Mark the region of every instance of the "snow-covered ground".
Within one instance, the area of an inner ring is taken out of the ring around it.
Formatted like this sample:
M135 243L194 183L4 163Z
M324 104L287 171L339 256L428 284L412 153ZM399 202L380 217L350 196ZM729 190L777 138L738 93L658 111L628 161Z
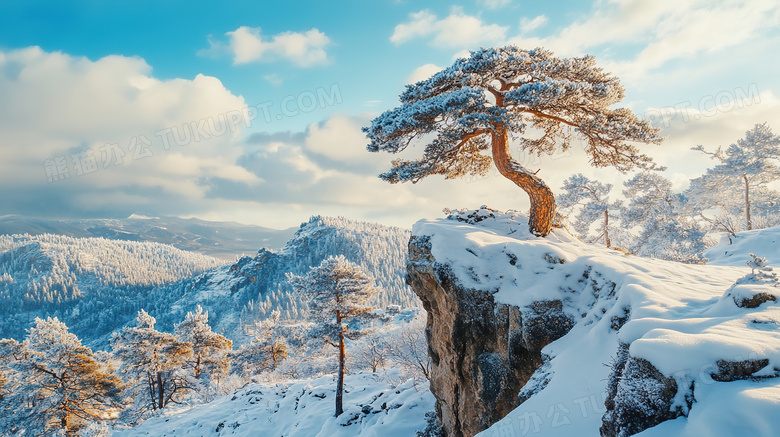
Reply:
M162 436L222 436L229 435L251 437L267 436L300 437L371 437L414 436L416 431L425 429L425 413L434 410L434 399L425 383L411 381L395 386L385 382L395 377L391 370L388 374L363 372L347 376L345 381L344 412L339 418L334 417L335 380L332 375L312 379L272 384L250 384L232 394L217 399L210 403L181 412L171 411L166 415L150 419L139 426L126 430L116 430L113 435L119 437Z
M552 358L538 378L550 380L546 387L481 435L486 437L538 435L551 436L598 436L611 364L617 354L619 343L630 344L630 356L649 360L665 377L675 378L679 387L690 387L693 381L695 401L687 418L665 422L638 435L645 436L780 436L780 378L717 382L712 379L718 359L733 362L751 359L768 359L770 363L753 375L769 377L777 375L780 364L780 306L770 300L753 309L738 307L734 298L759 293L780 294L776 281L750 277L751 269L745 265L749 251L771 259L778 230L744 238L728 252L728 264L711 252L713 263L729 265L692 265L637 257L582 242L559 229L543 240L527 233L527 218L517 213L494 214L484 209L470 215L486 218L476 223L447 219L418 222L412 234L431 236L432 252L437 262L450 264L463 286L495 291L496 301L521 306L540 300L563 300L565 310L578 322L569 334L547 346L542 352ZM614 325L629 313L630 319L616 332ZM684 390L679 391L676 405L684 405Z
M544 348L550 360L532 381L548 381L543 389L495 425L479 435L487 437L552 436L592 436L599 435L610 368L620 343L630 344L630 355L648 360L665 376L675 378L680 388L694 384L694 402L687 417L665 422L638 434L642 437L685 436L780 436L780 379L772 377L780 366L780 306L770 301L751 309L738 307L735 302L758 293L780 295L776 281L751 277L748 252L778 261L780 228L742 233L729 245L727 240L708 251L709 265L690 265L638 257L584 243L558 229L545 240L528 235L526 218L516 213L496 214L481 209L486 219L473 224L447 219L418 222L414 235L431 235L434 258L449 263L464 286L495 291L496 301L523 306L539 300L561 299L567 312L578 322L570 333ZM347 376L344 415L333 418L335 382L332 375L283 383L252 384L206 405L166 413L132 429L115 430L114 436L329 436L413 436L425 427L425 413L434 409L434 400L426 384L408 382L395 386L386 381L400 380L391 369L376 374L363 372ZM751 359L769 359L769 364L755 373L756 379L717 383L712 377L719 359L734 362ZM619 330L615 330L614 320L631 316ZM683 406L685 393L680 391L678 404Z
M709 260L708 264L719 265L744 266L749 253L753 253L757 256L767 258L768 263L780 266L780 226L771 227L771 228L749 231L739 232L736 237L732 237L722 236L720 242L706 251L704 255Z

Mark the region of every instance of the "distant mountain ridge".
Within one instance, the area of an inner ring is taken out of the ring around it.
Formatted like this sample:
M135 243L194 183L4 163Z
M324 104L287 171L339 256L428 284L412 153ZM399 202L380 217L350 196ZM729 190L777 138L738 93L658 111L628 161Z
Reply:
M46 219L12 215L0 216L0 235L25 234L33 235L52 234L83 238L98 237L116 240L135 241L146 241L172 245L178 249L196 252L230 261L243 254L255 253L260 246L275 250L281 248L297 229L293 228L279 230L253 225L246 225L233 222L213 222L193 218L185 219L174 217L150 217L134 214L124 219Z
M0 338L9 337L21 339L35 317L56 316L66 323L84 342L95 348L105 348L111 332L132 321L141 308L157 318L159 330L170 330L198 305L209 311L211 326L240 344L244 328L278 310L287 319L305 319L308 314L307 305L293 293L287 282L286 273L303 274L329 256L342 254L375 277L382 291L372 304L381 308L389 305L420 306L417 298L405 282L407 244L410 236L410 230L346 219L315 216L301 226L283 248L276 252L263 248L228 265L216 259L157 243L120 241L98 238L81 238L50 235L34 236L0 236Z
M304 274L330 255L343 255L373 277L382 291L371 302L375 307L382 308L392 305L404 307L420 307L419 299L405 283L407 247L411 232L406 229L337 217L312 216L308 222L303 223L286 245L277 253L262 248L254 257L243 257L233 264L208 271L197 277L171 286L188 288L184 293L174 290L160 294L182 296L157 315L160 326L171 326L198 304L215 316L212 325L220 332L224 332L235 341L241 342L242 327L267 317L273 311L279 311L283 319L305 319L308 315L308 307L292 290L287 281L287 273Z
M143 297L156 287L191 277L224 264L222 260L197 253L185 251L161 243L110 240L103 238L80 238L49 234L35 235L0 235L0 337L22 337L35 317L55 316L73 326L75 332L95 337L109 332L114 323L125 315L134 314L143 301Z

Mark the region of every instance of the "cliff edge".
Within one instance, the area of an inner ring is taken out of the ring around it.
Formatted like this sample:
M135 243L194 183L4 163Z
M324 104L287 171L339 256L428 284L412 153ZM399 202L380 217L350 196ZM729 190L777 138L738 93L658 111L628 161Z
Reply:
M442 219L417 222L409 242L408 281L422 301L428 314L427 333L432 364L431 385L444 433L450 437L543 435L547 436L730 435L780 428L780 418L774 413L780 404L780 315L778 282L771 272L753 272L747 267L692 265L635 257L581 242L560 229L543 239L528 234L526 217L512 211L504 213L485 208L457 211Z

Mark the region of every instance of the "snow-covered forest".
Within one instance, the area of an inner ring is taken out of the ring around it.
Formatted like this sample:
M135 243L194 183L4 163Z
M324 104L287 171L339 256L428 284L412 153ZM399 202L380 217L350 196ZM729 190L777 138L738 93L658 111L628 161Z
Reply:
M641 172L626 180L621 191L579 174L571 176L559 190L558 201L561 213L567 217L573 231L586 242L598 242L608 247L618 247L638 255L685 262L705 263L704 251L725 234L728 238L735 237L738 231L766 228L780 224L780 192L776 183L780 178L777 158L780 154L780 138L767 123L756 125L745 133L744 137L726 148L708 152L701 146L693 148L713 157L716 163L702 175L690 180L687 189L675 192L672 183L662 172Z
M303 225L279 252L261 249L256 256L237 259L235 263L223 265L219 260L157 243L117 241L100 238L77 238L54 235L14 235L2 237L3 318L2 371L2 407L10 420L1 421L0 432L14 434L25 430L43 433L58 430L65 421L72 432L98 433L109 424L135 424L170 407L207 402L256 378L266 381L316 377L333 371L339 362L330 345L319 341L324 329L309 312L309 297L294 291L287 276L304 273L335 253L354 261L377 290L365 302L368 318L351 327L365 332L364 338L347 341L348 374L363 370L373 373L392 366L396 371L381 377L389 385L412 379L422 384L427 380L427 358L418 301L403 279L409 230L350 220L315 216ZM66 379L77 384L79 396L63 398L48 396L45 405L35 398ZM429 399L420 408L420 425L432 407ZM88 386L99 380L113 381L100 383L104 392L90 392ZM417 382L406 389L427 399ZM46 345L57 345L59 352L48 351ZM72 411L66 419L58 413Z
M218 330L227 333L239 344L247 340L244 328L278 310L283 320L305 318L307 307L304 300L294 295L285 275L289 273L302 274L332 254L343 254L355 262L376 280L381 292L372 299L372 305L383 308L390 306L417 307L419 303L411 290L405 285L403 275L409 231L397 228L339 218L317 217L302 225L292 239L278 252L262 249L253 257L243 257L230 264L203 255L186 252L159 243L118 241L99 238L76 238L50 235L0 237L0 242L5 250L0 255L0 311L4 315L0 324L0 337L22 339L35 317L57 317L92 347L106 348L110 333L133 320L139 310L145 310L157 318L159 325L169 329L199 304L218 317Z

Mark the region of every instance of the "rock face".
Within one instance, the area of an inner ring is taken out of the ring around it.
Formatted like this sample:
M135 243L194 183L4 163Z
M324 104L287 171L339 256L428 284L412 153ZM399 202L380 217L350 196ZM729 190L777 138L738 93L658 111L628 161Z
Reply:
M630 436L668 420L687 415L694 401L692 384L684 394L684 405L673 405L678 392L678 385L675 379L665 377L647 360L631 357L629 353L629 345L621 344L616 358L612 365L612 372L609 380L607 398L605 404L607 411L602 418L601 437Z
M523 398L517 398L520 391L544 361L541 351L543 347L566 334L575 323L563 312L561 300L539 301L523 308L494 302L492 290L467 289L461 286L449 267L436 261L432 255L430 239L425 236L412 236L409 245L409 261L407 267L407 281L422 301L428 315L426 332L432 364L430 388L437 400L436 409L447 437L470 437L485 429L502 418L520 404Z

